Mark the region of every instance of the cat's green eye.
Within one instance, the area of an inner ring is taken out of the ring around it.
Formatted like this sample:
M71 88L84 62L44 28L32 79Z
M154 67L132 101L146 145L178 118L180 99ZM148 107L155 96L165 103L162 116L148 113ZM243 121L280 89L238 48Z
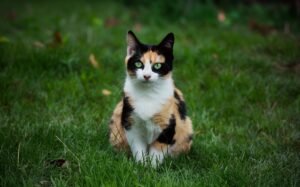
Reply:
M135 62L135 65L137 68L141 68L142 67L142 63L140 62Z
M162 63L157 63L155 64L154 65L154 69L158 70L159 69L160 69L162 65L160 64Z

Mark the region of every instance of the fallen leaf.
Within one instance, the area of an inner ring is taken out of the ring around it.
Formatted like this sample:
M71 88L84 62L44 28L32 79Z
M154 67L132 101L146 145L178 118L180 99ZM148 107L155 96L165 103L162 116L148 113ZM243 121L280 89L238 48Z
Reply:
M142 27L143 26L139 23L135 23L134 26L134 30L138 32L141 31Z
M97 68L95 69L99 68L99 64L97 60L96 59L95 55L92 53L91 55L90 53L89 60L90 64L95 68Z
M104 23L105 27L113 27L119 25L120 21L117 19L113 17L109 18L108 17L105 21L105 25Z
M35 41L33 44L35 47L40 48L44 48L45 47L45 43L44 45L43 43L39 41Z
M219 58L218 54L214 53L213 55L212 53L212 57L216 60Z
M226 19L226 16L223 10L220 10L218 13L218 17L217 15L218 21L223 23Z
M55 31L54 34L53 43L58 44L62 44L63 42L63 40L60 32L59 31Z
M54 33L53 31L52 37L52 41L46 45L49 47L53 47L54 48L60 46L62 43L63 45L63 39L61 33L59 31L55 31Z
M108 89L103 89L102 92L103 95L107 96L111 95L111 91L107 90Z
M264 24L256 22L255 20L250 20L248 26L249 24L249 28L254 31L259 33L264 36L268 35L274 32L276 32L276 29L273 27L269 25Z

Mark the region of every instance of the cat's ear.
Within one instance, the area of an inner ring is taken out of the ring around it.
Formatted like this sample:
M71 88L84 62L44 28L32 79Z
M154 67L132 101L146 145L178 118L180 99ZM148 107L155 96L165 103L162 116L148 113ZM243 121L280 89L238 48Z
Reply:
M172 50L173 49L174 41L175 41L174 34L172 33L170 33L166 35L164 39L163 39L159 45L160 46L164 48Z
M130 30L129 32L128 30L127 37L127 55L130 56L134 54L137 50L140 43L139 41L133 32Z

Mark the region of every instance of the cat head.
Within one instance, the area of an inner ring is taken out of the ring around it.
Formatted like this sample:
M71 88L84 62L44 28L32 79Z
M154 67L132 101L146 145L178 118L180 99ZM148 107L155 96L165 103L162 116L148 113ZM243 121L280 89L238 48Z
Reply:
M173 53L174 37L173 33L167 34L164 38L159 44L155 45L149 45L141 43L132 31L127 32L127 54L125 62L126 62L127 74L131 79L135 79L140 82L145 83L152 83L162 79L165 79L171 76L172 67L173 59Z

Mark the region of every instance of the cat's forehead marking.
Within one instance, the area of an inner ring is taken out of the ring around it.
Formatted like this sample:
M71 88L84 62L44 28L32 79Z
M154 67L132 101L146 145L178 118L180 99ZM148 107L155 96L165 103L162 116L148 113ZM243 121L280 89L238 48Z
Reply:
M165 59L163 55L159 55L157 52L150 50L148 51L142 55L141 60L144 63L148 62L151 63L164 63L165 61Z

